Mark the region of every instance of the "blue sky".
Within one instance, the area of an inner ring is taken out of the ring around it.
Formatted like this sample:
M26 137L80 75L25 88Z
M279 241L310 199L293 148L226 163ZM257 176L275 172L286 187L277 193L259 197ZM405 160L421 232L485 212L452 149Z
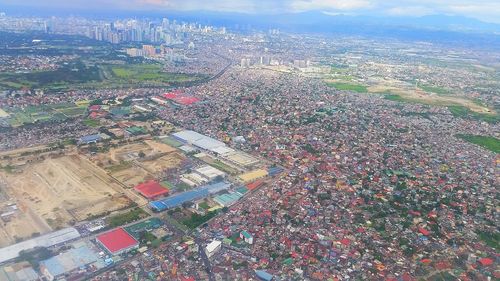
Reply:
M382 16L419 16L439 14L466 16L490 22L500 23L500 0L1 0L5 5L17 5L39 7L63 7L61 8L140 10L178 10L182 11L197 10L203 10L223 12L262 13L284 13L317 10L333 14L377 15Z

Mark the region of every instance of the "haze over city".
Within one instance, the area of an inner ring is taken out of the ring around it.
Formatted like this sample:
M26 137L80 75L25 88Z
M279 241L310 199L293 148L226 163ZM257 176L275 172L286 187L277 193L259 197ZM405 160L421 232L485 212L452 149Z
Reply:
M500 280L499 252L500 74L500 3L491 0L419 1L339 0L216 1L208 0L71 0L23 1L3 0L0 4L0 281L53 280L212 280L398 280Z

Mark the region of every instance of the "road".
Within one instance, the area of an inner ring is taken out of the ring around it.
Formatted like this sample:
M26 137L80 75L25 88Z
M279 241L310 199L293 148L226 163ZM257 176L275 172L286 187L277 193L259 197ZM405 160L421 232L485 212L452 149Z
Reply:
M196 235L195 239L195 243L199 246L198 247L199 254L205 266L205 269L209 277L209 281L215 281L215 278L210 261L205 251L204 252L203 240Z

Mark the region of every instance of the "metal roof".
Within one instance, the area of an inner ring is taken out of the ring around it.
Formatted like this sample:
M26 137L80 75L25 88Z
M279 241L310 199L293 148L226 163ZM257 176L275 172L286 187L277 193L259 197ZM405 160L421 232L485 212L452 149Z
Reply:
M18 257L20 251L32 249L38 247L48 247L63 243L80 237L80 233L74 228L70 227L50 233L28 240L6 247L0 249L0 263Z
M227 189L230 185L229 183L225 182L219 182L213 184L207 185L188 191L168 197L168 198L161 200L150 202L150 206L156 210L161 211L180 206L182 203L200 199L208 196L211 194Z

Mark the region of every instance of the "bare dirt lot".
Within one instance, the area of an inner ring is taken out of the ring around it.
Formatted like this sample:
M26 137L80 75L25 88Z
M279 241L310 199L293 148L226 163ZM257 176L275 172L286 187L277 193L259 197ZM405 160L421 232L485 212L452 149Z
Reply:
M107 212L130 206L131 201L122 195L122 187L101 169L85 158L75 154L57 158L49 159L23 167L19 173L10 173L0 170L0 175L5 181L6 192L19 206L21 215L12 219L7 225L18 225L21 229L26 228L26 233L18 232L17 236L25 237L35 232L43 233L55 229L68 226L73 222L83 220L90 216L98 216ZM32 221L24 220L31 217Z
M111 176L123 184L128 187L133 187L144 181L155 178L156 175L164 170L177 167L181 164L185 157L174 148L166 144L150 140L129 144L110 149L108 153L101 153L92 157L92 161L98 165L102 166Z

